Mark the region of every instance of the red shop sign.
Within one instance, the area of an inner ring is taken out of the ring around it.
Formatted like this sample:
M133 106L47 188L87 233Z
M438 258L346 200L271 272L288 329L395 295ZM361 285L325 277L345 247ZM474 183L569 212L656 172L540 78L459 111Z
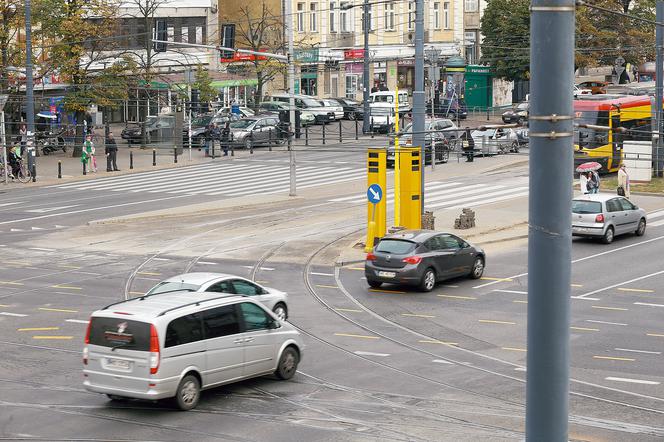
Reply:
M344 50L344 60L364 59L364 49L351 49L347 50Z

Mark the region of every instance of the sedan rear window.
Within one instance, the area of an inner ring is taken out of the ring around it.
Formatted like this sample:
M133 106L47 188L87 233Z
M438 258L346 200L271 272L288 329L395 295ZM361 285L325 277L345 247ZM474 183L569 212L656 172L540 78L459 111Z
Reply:
M148 323L118 318L92 317L90 327L89 344L107 347L123 348L140 351L149 351L150 345L150 324Z
M411 252L416 246L416 244L410 241L399 240L393 239L385 239L380 241L376 247L376 251L385 253L398 254L406 254Z
M572 212L578 214L593 214L602 213L602 206L600 202L592 201L577 200L573 200L572 205Z

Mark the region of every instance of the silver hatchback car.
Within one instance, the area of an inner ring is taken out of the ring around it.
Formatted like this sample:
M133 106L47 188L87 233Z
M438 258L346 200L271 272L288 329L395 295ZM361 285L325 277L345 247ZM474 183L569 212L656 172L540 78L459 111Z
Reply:
M193 272L174 276L158 283L145 294L149 295L177 291L231 293L251 297L260 302L275 313L280 320L286 320L288 316L288 293L272 288L262 286L243 277L228 274L207 272Z
M574 198L572 202L572 235L599 238L605 245L613 242L615 236L630 233L641 236L645 233L647 221L647 215L645 211L623 197L609 194L590 194Z
M274 374L281 379L289 379L295 374L304 346L300 333L289 323L281 321L262 305L248 298L231 294L175 292L156 295L147 295L110 305L92 314L88 325L83 352L84 386L86 390L106 394L113 400L128 398L155 400L173 397L179 409L188 410L197 406L201 390L268 374Z

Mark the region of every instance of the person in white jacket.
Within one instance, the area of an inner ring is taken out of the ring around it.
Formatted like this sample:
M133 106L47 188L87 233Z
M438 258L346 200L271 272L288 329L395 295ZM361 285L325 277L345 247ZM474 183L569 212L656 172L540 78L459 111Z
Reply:
M630 197L630 187L629 176L626 170L626 165L622 164L618 172L618 186L623 188L624 192L624 196L629 199Z
M579 176L580 189L582 194L586 194L590 193L588 189L588 177L586 172L581 172Z

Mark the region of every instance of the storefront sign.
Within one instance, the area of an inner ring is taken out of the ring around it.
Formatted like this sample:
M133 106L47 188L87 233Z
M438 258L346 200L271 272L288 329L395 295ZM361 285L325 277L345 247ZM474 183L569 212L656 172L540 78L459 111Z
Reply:
M344 50L344 58L345 60L349 60L364 59L364 49L351 49L349 50Z
M415 60L413 59L400 59L397 61L397 65L400 67L414 67L415 65Z
M263 56L258 56L253 54L249 54L236 52L233 54L233 58L221 58L219 62L223 63L240 62L261 60L267 60L267 57ZM266 50L262 50L259 52L266 52Z
M294 61L301 63L317 63L319 60L319 48L312 48L308 49L296 49L294 55Z
M345 68L346 73L353 73L360 74L364 72L364 64L362 63L347 63L345 66L346 70Z
M486 66L467 66L466 68L466 72L468 73L489 74L491 73L491 68Z

